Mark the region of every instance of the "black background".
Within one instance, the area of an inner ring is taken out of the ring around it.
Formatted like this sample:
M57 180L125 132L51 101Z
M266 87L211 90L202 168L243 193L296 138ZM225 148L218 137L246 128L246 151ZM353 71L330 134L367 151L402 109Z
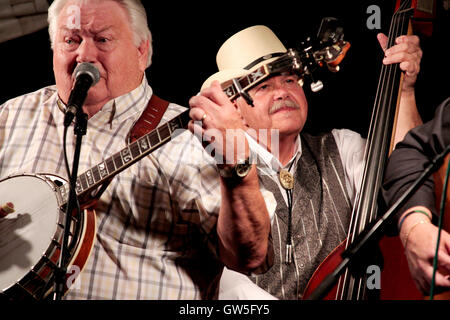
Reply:
M344 25L345 38L352 45L341 65L341 71L335 74L327 72L323 74L324 89L318 93L310 92L308 83L304 88L309 102L309 118L306 125L306 131L321 131L333 128L349 128L366 135L376 92L383 54L376 38L378 32L388 33L390 20L395 9L395 0L349 1L273 1L268 2L252 1L202 2L186 1L179 3L168 1L144 1L154 46L153 64L147 71L147 77L155 93L162 98L187 106L189 98L197 93L204 80L217 70L215 56L221 44L233 34L247 27L258 24L266 25L274 31L286 47L295 47L309 36L316 35L322 18L329 16L338 18ZM52 58L47 29L0 44L2 79L0 94L0 104L13 97L53 84ZM421 46L424 53L416 86L416 94L419 111L424 121L431 118L437 105L450 95L448 76L450 72L446 47L448 43L449 18L442 1L437 1L437 18L434 22L432 37L421 37ZM370 15L366 10L373 3L381 8L381 30L369 30L366 23Z

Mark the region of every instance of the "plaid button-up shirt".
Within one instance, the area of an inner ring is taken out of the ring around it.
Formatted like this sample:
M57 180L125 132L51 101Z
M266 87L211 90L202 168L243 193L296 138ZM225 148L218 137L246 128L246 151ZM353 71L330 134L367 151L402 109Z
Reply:
M116 176L101 197L96 209L97 229L94 245L85 267L65 298L72 299L191 299L212 298L216 296L218 283L223 265L217 257L217 240L215 227L220 206L220 185L214 160L206 154L198 140L190 132L186 131L170 142ZM62 147L64 114L58 106L58 95L54 85L29 94L15 98L0 106L0 178L20 172L37 173L49 173L66 177ZM125 147L129 132L145 108L152 94L152 90L144 77L142 84L131 92L109 102L97 113L89 119L87 133L83 138L79 168L80 174L91 168ZM185 109L177 105L170 104L160 123L166 122ZM75 144L75 138L70 127L67 139L67 153L71 162ZM268 200L273 212L275 204L272 196L263 191Z

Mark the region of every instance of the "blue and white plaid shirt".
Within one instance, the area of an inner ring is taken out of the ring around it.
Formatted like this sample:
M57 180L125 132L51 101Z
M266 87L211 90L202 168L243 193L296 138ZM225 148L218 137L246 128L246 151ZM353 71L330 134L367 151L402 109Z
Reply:
M215 227L220 206L220 185L214 160L206 154L200 142L187 131L116 176L101 197L96 209L97 231L94 246L86 265L66 297L70 299L199 299L216 297L219 279L223 265L217 257L217 239ZM0 179L19 172L38 173L49 173L66 177L62 147L64 114L57 105L58 97L55 85L15 98L0 106ZM99 112L89 119L87 133L83 138L79 168L79 173L83 173L125 147L128 134L151 98L152 90L144 77L142 84L131 92L109 102ZM168 121L185 109L175 104L170 104L160 123ZM67 154L74 155L75 138L70 127L67 139ZM274 211L275 201L271 193L262 190L269 210Z

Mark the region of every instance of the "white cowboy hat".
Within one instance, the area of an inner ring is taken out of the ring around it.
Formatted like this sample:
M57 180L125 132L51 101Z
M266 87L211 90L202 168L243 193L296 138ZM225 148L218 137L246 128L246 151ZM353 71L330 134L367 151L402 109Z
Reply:
M261 25L257 25L245 29L235 34L225 41L219 50L216 57L216 61L219 71L208 78L203 84L201 89L209 87L214 80L218 80L222 84L232 79L244 76L250 74L262 66L273 61L279 56L288 51L274 33L268 27Z

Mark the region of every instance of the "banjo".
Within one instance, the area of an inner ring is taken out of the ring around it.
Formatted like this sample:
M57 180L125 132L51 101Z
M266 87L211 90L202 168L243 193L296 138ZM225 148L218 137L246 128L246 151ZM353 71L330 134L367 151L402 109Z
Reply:
M9 209L10 213L0 219L0 300L40 300L46 298L51 292L60 255L66 214L65 210L68 200L70 186L63 178L50 174L18 174L0 180L0 205ZM137 139L115 154L78 176L76 182L76 193L82 210L79 215L73 212L68 247L69 263L65 286L66 292L87 261L94 241L96 228L95 213L93 209L96 201L114 176L182 133L190 120L187 109L171 120Z

